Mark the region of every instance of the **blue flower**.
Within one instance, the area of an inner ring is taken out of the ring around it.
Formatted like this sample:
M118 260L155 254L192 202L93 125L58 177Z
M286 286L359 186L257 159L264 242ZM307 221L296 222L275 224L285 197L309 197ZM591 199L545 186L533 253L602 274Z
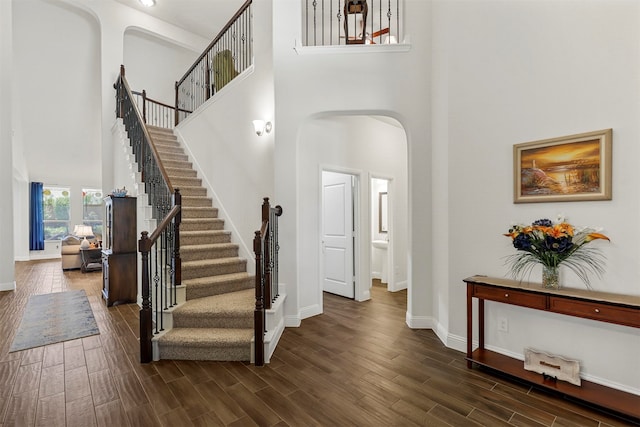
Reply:
M548 219L540 219L533 222L532 225L535 226L552 227L553 225L552 221Z
M571 249L574 245L572 241L569 237L565 237L555 238L551 236L546 236L545 241L545 247L549 250L558 253L563 253Z
M526 234L518 234L513 240L513 245L515 248L519 250L523 250L527 251L527 250L531 249L532 243L530 236Z

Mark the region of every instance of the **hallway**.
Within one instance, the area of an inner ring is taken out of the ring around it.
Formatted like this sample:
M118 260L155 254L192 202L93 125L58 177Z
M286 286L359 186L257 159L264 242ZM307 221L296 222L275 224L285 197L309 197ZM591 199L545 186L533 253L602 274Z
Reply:
M374 286L372 301L361 303L327 294L323 295L325 314L304 320L301 328L287 328L270 364L262 368L240 363L165 361L144 365L138 364L137 305L131 304L106 308L100 297L101 273L62 272L59 260L16 263L17 292L0 292L0 427L44 425L51 426L202 426L412 426L417 425L452 426L486 425L555 426L616 426L627 425L614 418L479 371L467 369L463 354L444 347L431 330L410 330L405 324L406 291L390 294L381 286ZM101 332L95 336L14 353L8 351L29 295L84 288L88 296Z

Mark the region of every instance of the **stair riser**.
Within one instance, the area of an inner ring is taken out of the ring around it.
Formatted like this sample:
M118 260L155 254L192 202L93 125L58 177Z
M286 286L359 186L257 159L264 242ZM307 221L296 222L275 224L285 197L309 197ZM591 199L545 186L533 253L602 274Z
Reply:
M187 162L189 157L185 154L175 153L158 150L158 154L159 154L161 159L163 162L174 161L178 161Z
M165 168L180 169L184 170L185 174L189 173L189 174L193 173L192 168L192 163L187 161L179 161L171 159L167 159L161 158L161 160Z
M187 300L200 298L248 289L255 287L255 277L248 277L241 280L236 280L219 283L204 284L196 286L186 286L186 298Z
M205 348L197 347L191 347L186 345L174 346L167 346L160 344L159 349L159 355L161 359L188 360L230 361L246 361L250 360L250 346L218 348L214 346Z
M212 199L204 197L200 197L182 196L182 206L191 207L210 207L212 204Z
M229 258L238 256L238 248L227 248L229 249L215 250L205 250L187 251L181 250L181 254L182 260L186 262L191 261L210 259Z
M178 141L176 137L169 135L165 135L155 134L151 133L150 135L153 141L153 142L156 146L160 145L164 145L181 146L180 142Z
M168 174L173 187L180 187L178 188L187 187L197 187L202 185L202 180L198 178L194 177L189 177L185 176L175 175Z
M181 232L190 231L216 231L223 230L224 226L224 221L220 219L210 220L204 218L200 221L184 221L184 217L180 227Z
M248 328L253 328L253 316L222 317L218 317L210 315L206 316L180 315L174 313L173 320L173 324L174 328L231 328L235 329Z
M183 219L216 219L219 211L215 208L207 207L209 208L198 208L190 209L190 207L183 204L182 215Z
M246 261L239 261L237 262L219 265L210 265L203 267L189 268L191 267L183 265L182 272L182 279L186 280L211 276L244 272L246 271Z
M228 243L231 241L231 237L230 233L226 232L215 232L216 230L212 232L205 232L201 234L192 234L192 232L185 232L182 229L183 233L181 235L181 246L183 247L193 245L207 245L224 243ZM210 250L206 248L202 249Z
M192 169L178 168L166 167L166 163L165 165L165 170L170 178L172 177L181 178L197 178L197 173L196 171Z
M177 145L175 146L168 145L162 144L156 144L156 148L158 152L162 155L164 154L177 155L185 155L184 150L183 148Z
M180 188L180 191L183 196L198 197L205 197L207 196L207 192L206 188L200 187L192 187L186 186L182 187L172 184L175 187Z

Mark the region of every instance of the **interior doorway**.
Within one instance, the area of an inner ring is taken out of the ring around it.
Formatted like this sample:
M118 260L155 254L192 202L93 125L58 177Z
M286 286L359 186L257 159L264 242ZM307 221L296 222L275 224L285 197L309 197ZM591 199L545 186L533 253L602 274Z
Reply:
M371 240L370 249L371 253L370 268L372 283L379 283L384 286L390 291L395 291L395 282L393 248L393 208L392 179L387 177L380 177L372 176L370 179L370 193Z

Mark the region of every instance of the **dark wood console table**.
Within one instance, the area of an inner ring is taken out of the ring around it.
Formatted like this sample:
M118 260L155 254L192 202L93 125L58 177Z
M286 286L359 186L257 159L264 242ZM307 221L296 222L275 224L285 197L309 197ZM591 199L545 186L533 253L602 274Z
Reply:
M545 378L540 374L525 369L522 361L485 349L484 301L487 300L524 307L632 327L640 328L640 297L576 289L565 289L555 290L545 289L539 284L482 276L473 276L463 280L467 285L467 366L471 369L474 363L524 380L536 387L554 391L583 402L595 405L630 418L636 422L640 422L640 396L583 380L581 387L566 382ZM478 299L478 348L473 351L473 298Z

